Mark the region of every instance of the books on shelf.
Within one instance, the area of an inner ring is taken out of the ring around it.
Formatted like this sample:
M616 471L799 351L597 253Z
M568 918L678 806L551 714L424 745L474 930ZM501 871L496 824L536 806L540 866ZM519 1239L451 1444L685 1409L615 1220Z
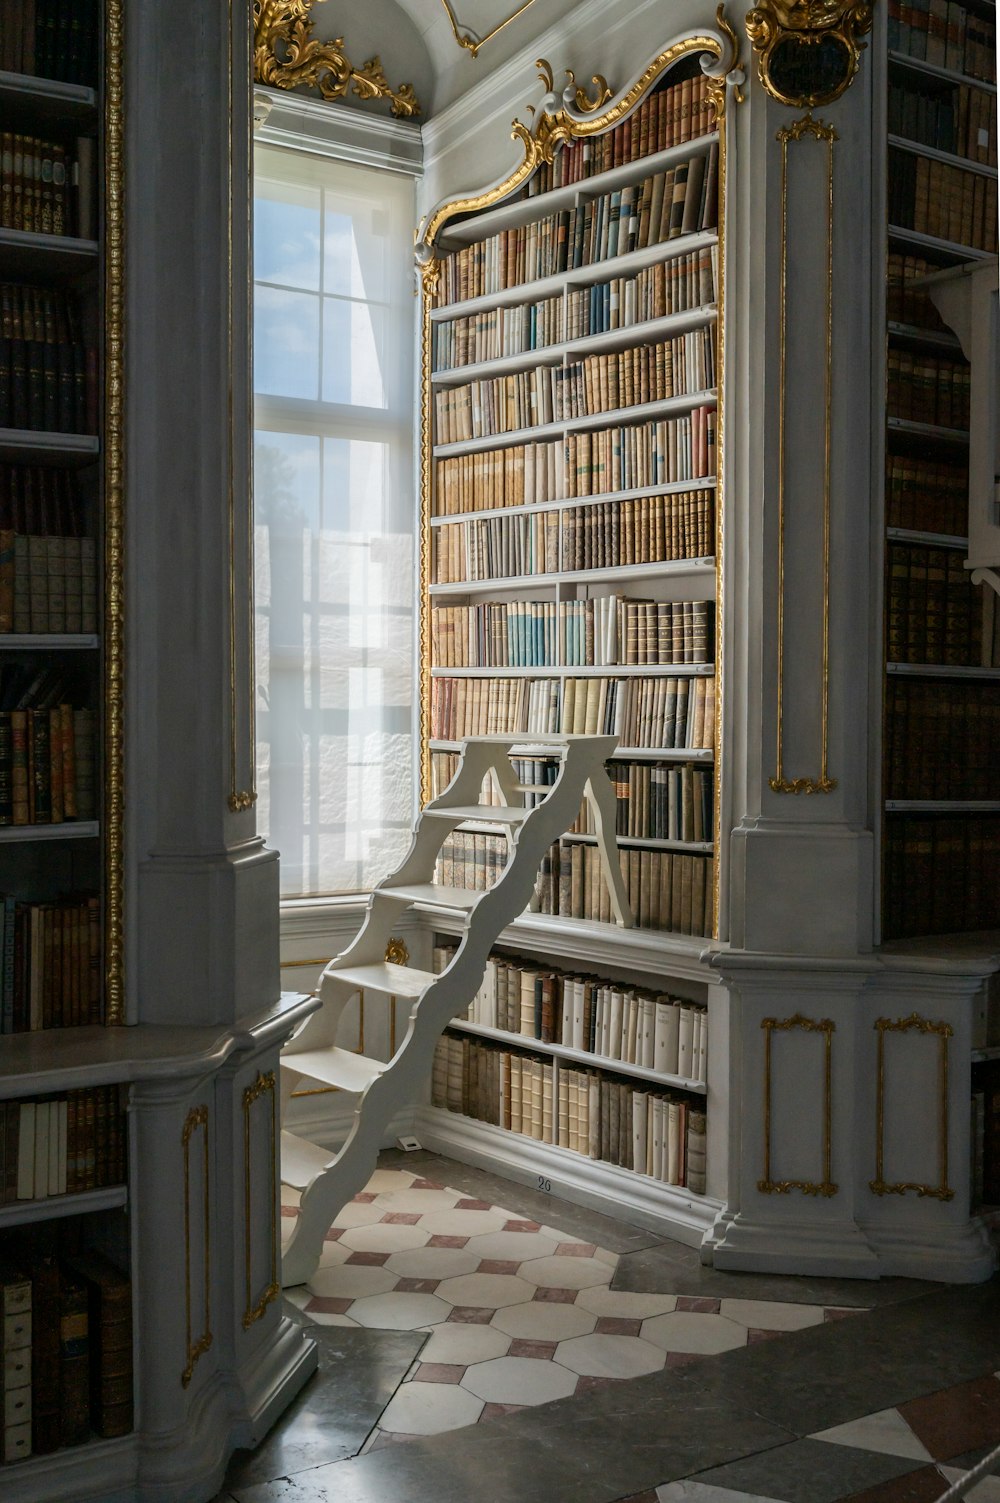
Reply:
M982 616L982 588L971 584L961 551L890 541L887 547L886 580L886 651L889 662L965 665L978 665L983 663Z
M640 1173L701 1195L705 1190L705 1112L685 1099L663 1091L634 1088L630 1082L468 1038L446 1033L438 1043L432 1077L432 1104L517 1133Z
M0 671L0 826L27 826L61 824L95 819L94 714L89 708L76 708L66 701L59 681L33 689L34 680L25 687L25 676L12 688L7 673Z
M700 842L711 842L713 838L713 802L714 774L710 767L683 765L615 761L608 764L608 773L615 791L617 804L616 834L621 838ZM585 804L570 833L595 834L595 830L589 806Z
M435 607L431 614L432 661L436 667L514 667L631 664L699 664L712 660L712 601L654 601L606 594L582 600L489 602L477 605Z
M889 221L890 225L989 252L995 246L997 234L997 184L991 178L936 160L889 148Z
M616 278L530 303L496 308L433 324L433 363L435 371L446 371L478 362L507 357L713 305L717 295L717 245L713 245L645 267L630 277Z
M97 12L94 0L4 0L3 26L0 30L0 70L77 84L92 85L95 79L97 62Z
M2 1372L3 1422L0 1432L0 1460L6 1463L22 1460L31 1454L32 1384L32 1285L29 1277L5 1258L0 1257L0 1354L3 1360Z
M512 286L610 260L627 253L717 227L718 147L714 141L708 149L643 180L499 233L453 253L443 260L436 299L438 307L496 293Z
M72 146L29 135L5 131L0 136L0 227L55 236L72 236L89 240L96 237L95 139L89 136L74 137Z
M918 6L905 5L902 0L889 0L888 17L888 45L889 49L952 71L991 82L996 80L996 42L995 19L982 13L978 7L967 7L952 0L930 0Z
M967 535L969 510L968 471L964 461L952 462L914 458L891 453L887 456L886 521L888 526L957 537Z
M78 1089L50 1097L0 1103L0 1204L72 1194L125 1182L125 1115L118 1085Z
M924 351L890 348L887 352L887 412L889 416L966 432L969 426L971 379L970 366L963 360L944 357Z
M885 817L883 930L886 940L925 935L993 929L1000 925L1000 816L977 814L964 815L890 813Z
M712 676L677 677L665 675L656 677L639 676L622 679L599 676L583 678L435 678L432 682L430 732L432 739L455 740L466 736L525 732L617 735L622 746L657 748L698 748L714 746L715 718L715 682Z
M0 283L0 428L69 433L97 433L97 352L84 341L76 301L70 294L28 285Z
M100 905L97 896L51 902L25 902L7 893L2 899L3 943L0 971L0 1033L5 1034L98 1023L102 1022Z
M0 633L96 633L98 625L96 541L86 534L85 515L76 472L56 466L0 465Z
M889 799L933 799L1000 800L1000 770L995 753L1000 737L1000 684L982 683L891 676L886 682L885 795Z
M537 964L495 951L489 958L482 986L467 1011L467 1020L479 1026L521 1035L534 1041L560 1045L613 1060L704 1084L707 1080L708 1013L704 1007L657 991ZM434 950L434 972L442 972L458 950L456 942L439 941Z
M997 95L967 85L958 85L945 90L905 86L890 81L888 95L888 131L911 141L985 165L997 166Z

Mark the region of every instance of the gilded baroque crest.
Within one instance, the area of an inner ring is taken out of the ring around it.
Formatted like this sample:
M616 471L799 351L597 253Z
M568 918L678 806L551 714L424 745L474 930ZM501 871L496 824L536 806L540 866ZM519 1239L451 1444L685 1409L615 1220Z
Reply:
M315 0L253 0L254 42L254 78L257 83L288 90L308 86L315 86L325 100L344 98L350 88L360 99L389 99L393 116L409 118L420 113L420 107L411 84L405 83L394 89L388 84L381 59L377 53L356 69L345 55L343 37L324 43L312 36L314 21L310 13Z
M845 92L858 70L860 54L867 44L860 40L871 30L873 18L870 0L765 0L747 14L745 24L748 37L758 57L758 75L765 90L779 102L798 108L829 104Z

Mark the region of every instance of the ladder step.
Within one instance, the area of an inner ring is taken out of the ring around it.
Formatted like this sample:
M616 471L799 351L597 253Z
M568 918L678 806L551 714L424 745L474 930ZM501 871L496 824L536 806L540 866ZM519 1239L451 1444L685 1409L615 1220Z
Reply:
M431 905L446 911L464 913L471 911L484 894L482 891L452 887L434 883L416 883L406 885L381 887L377 890L407 902Z
M438 977L434 974L391 963L372 964L339 968L325 971L323 981L345 982L353 990L361 989L375 991L388 996L418 998Z
M457 820L475 820L486 822L512 825L522 823L532 811L523 807L513 807L482 805L431 807L423 809L424 816Z
M319 1049L284 1053L280 1062L282 1067L348 1092L360 1092L384 1070L384 1062L333 1046Z
M284 1129L280 1135L281 1183L301 1191L337 1157L336 1153L298 1136Z

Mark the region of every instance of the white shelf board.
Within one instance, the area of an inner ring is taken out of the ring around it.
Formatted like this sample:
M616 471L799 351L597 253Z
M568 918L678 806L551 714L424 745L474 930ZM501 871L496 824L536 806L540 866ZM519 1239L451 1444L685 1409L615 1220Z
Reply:
M441 305L431 310L431 321L435 322L468 316L500 307L531 303L563 294L564 290L588 286L611 279L631 276L646 267L716 245L718 237L715 229L695 232L565 271L559 272L470 298Z
M100 638L95 634L40 633L29 634L9 632L0 634L0 650L27 650L36 651L59 650L93 650L100 646Z
M609 760L675 761L692 761L711 764L714 760L714 753L712 749L663 749L631 748L622 746L615 749ZM460 751L463 743L459 740L436 739L430 739L428 744L431 751Z
M35 1200L22 1200L0 1205L0 1231L12 1226L52 1220L125 1206L129 1198L126 1185L115 1186L76 1193L50 1196Z
M952 167L976 173L996 181L998 175L997 168L984 164L899 136L890 134L887 139L890 147L905 151L911 154L948 165Z
M484 580L451 582L429 585L429 593L436 596L487 593L501 589L538 589L545 586L566 583L601 583L611 579L638 580L645 578L710 577L714 586L715 572L715 557L698 559L673 560L629 565L610 565L600 569L552 572L527 575L500 577ZM714 587L711 593L699 598L714 598Z
M939 442L969 446L969 431L889 416L886 421L889 432L930 439Z
M83 463L96 458L100 451L100 442L96 436L29 430L0 428L0 460L19 462L58 460L69 462ZM0 259L3 259L3 247L0 241Z
M1000 679L1000 667L987 667L975 665L919 664L904 662L887 662L886 667L887 674L897 676L930 677L957 679L991 680Z
M511 201L447 226L438 239L438 249L448 250L475 243L502 231L541 219L577 204L644 180L675 164L706 154L713 143L719 141L718 133L714 131L663 150L599 172L572 183Z
M664 838L654 838L634 837L618 834L616 838L619 848L633 848L693 854L714 854L714 845L710 842L689 842ZM598 842L596 835L568 831L560 838L567 841L594 845Z
M946 548L961 551L968 551L968 538L909 529L888 527L886 531L887 539L891 541Z
M919 326L889 320L886 325L888 334L892 338L925 345L937 347L958 352L962 349L958 338L944 330L925 329Z
M971 1051L971 1059L973 1063L990 1061L1000 1059L1000 1045L994 1045L975 1048Z
M14 275L72 277L97 268L98 241L10 228L0 228L0 256L5 276Z
M100 827L98 821L64 821L59 823L0 826L0 844L5 843L92 839L100 835Z
M715 674L715 663L692 664L616 665L501 667L436 667L431 670L433 677L485 679L504 678L584 678L591 677L620 679L630 677L707 677Z
M514 354L481 361L463 366L445 368L432 374L432 385L449 388L479 379L502 375L540 366L560 366L564 360L573 360L593 354L631 348L709 326L717 320L717 308L712 304L646 321Z
M1000 813L1000 800L984 800L886 799L885 804L886 813L914 813L933 812L956 813Z
M912 57L899 51L891 50L888 54L889 63L916 72L932 76L951 83L968 85L992 93L996 93L996 84L985 81L955 70L921 59Z
M889 224L887 233L890 240L946 254L959 260L985 260L990 258L990 252L900 226Z
M548 1043L520 1034L477 1024L465 1019L455 1018L448 1024L448 1028L513 1046L611 1073L621 1074L661 1086L667 1086L702 1095L707 1094L707 1083L676 1075L665 1074L649 1068L604 1056L593 1052L555 1043Z
M572 418L497 434L434 445L432 452L435 458L444 458L521 444L551 440L576 432L638 424L644 421L683 415L699 407L716 405L717 393L715 388L694 393L674 396L655 401Z
M672 481L643 487L629 488L587 496L567 497L541 502L527 502L511 506L486 508L431 517L428 522L434 527L469 521L550 511L582 509L611 502L667 495L705 489L716 489L716 477L700 477L692 480Z

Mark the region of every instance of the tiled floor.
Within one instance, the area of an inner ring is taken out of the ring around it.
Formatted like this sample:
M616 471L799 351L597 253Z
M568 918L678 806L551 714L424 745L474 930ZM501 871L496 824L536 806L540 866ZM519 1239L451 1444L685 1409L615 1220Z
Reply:
M854 1311L786 1301L707 1297L663 1292L619 1292L609 1287L620 1259L615 1252L403 1168L379 1169L367 1186L338 1216L326 1240L320 1267L308 1286L289 1295L307 1317L319 1324L427 1333L430 1337L363 1449L454 1429L588 1391L608 1382L631 1379L818 1324ZM296 1213L297 1194L285 1189L283 1215L289 1231Z

